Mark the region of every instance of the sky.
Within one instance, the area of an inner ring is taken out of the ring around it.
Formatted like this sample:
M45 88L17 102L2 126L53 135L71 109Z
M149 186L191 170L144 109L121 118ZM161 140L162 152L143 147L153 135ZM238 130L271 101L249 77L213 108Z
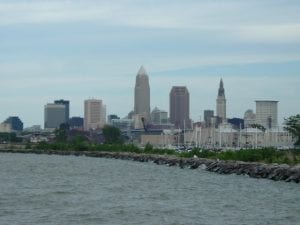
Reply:
M203 118L203 111L207 109L215 110L219 80L223 78L227 103L227 116L242 118L246 110L251 109L255 111L255 100L279 100L278 110L280 123L288 116L300 113L300 0L253 0L249 1L231 0L116 0L112 1L82 0L0 0L0 123L10 116L19 116L26 127L37 124L43 125L44 105L58 99L70 99L70 116L83 116L83 100L91 98L102 99L107 107L107 114L116 114L124 118L133 108L135 77L142 64L149 76L151 95L151 108L157 107L169 111L169 92L174 85L187 86L190 94L190 116L195 122Z

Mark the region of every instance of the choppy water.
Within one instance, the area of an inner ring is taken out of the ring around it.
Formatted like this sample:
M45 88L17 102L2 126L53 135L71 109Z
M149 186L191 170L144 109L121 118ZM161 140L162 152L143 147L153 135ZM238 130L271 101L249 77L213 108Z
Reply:
M128 161L83 157L13 154L0 154L0 225L26 224L30 225L37 224L42 225L46 224L75 225L92 224L125 225L144 224L155 225L164 224L168 225L209 224L215 225L270 224L274 225L300 224L300 185L293 183L276 182L268 180L248 178L244 176L228 175L220 175L199 169L197 170L182 169L175 167L158 166L151 163L143 163Z

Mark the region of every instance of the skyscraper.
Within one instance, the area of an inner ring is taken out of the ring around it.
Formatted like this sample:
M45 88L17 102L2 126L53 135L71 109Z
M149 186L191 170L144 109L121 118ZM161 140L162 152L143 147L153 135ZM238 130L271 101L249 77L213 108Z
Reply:
M54 103L56 104L60 104L65 105L65 120L67 123L69 119L69 115L70 109L69 111L70 106L70 102L67 100L59 99L61 100L55 100Z
M244 126L247 127L247 128L256 123L256 116L254 112L252 111L254 110L248 109L244 114Z
M189 93L186 87L184 86L173 86L170 93L170 122L174 124L176 128L184 129L185 128L191 128L191 121L189 115Z
M156 107L152 110L151 115L151 120L153 124L167 124L168 122L168 113L165 111L161 110Z
M136 115L140 115L145 118L147 124L150 120L150 92L149 79L147 73L144 68L145 67L141 66L136 77L135 89L134 100L134 114Z
M205 124L208 128L209 127L212 125L212 119L214 116L214 111L212 110L204 110L204 118Z
M62 123L66 123L66 106L62 104L57 104L49 103L44 106L44 128L59 128L59 127Z
M221 123L226 123L226 104L225 91L223 83L223 81L221 78L218 93L218 94L216 102L216 115L221 121Z
M256 102L256 123L261 125L265 127L266 129L270 129L278 126L278 101L271 101L265 100L259 101L258 99Z
M102 100L93 99L89 99L84 101L84 130L98 129L103 127L105 125L106 121L106 108L103 104Z
M23 129L23 123L20 119L19 117L15 116L11 116L7 118L3 123L10 124L12 130L15 131L22 131Z
M84 119L81 117L73 117L69 119L68 122L70 129L77 129L79 130L83 129Z
M107 116L107 120L108 124L112 124L112 120L114 119L118 119L119 121L120 117L118 117L118 116L114 114L111 114Z

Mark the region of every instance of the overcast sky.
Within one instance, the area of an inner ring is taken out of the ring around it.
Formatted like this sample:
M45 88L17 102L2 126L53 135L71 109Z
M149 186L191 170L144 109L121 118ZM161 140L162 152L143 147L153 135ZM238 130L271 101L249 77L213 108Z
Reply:
M300 0L253 0L249 1L231 0L117 0L111 1L71 0L67 1L59 0L0 0L0 122L13 115L19 116L26 126L43 123L44 105L58 99L67 99L71 101L70 112L71 116L83 116L83 100L92 97L102 99L107 106L107 114L113 113L123 117L133 109L133 99L135 76L140 66L144 65L149 75L151 94L151 108L157 107L169 111L169 93L173 85L186 85L190 93L191 118L198 121L205 109L215 109L219 80L223 78L227 103L227 117L242 117L247 109L255 109L255 100L279 100L279 121L286 117L300 112Z

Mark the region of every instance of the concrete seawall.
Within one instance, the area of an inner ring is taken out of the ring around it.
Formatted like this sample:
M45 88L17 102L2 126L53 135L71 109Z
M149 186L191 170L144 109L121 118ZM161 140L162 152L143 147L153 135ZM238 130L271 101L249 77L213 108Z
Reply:
M102 152L80 151L35 150L1 150L0 152L7 153L17 153L59 155L63 155L84 156L91 157L108 158L146 162L152 162L159 165L176 166L183 168L196 169L200 167L208 171L216 172L220 174L228 174L247 175L254 178L263 178L277 181L281 180L282 181L300 183L300 165L295 166L291 166L284 164L274 164L252 163L236 161L223 161L211 159L197 158L181 158L173 156L163 155L138 154L134 153Z

